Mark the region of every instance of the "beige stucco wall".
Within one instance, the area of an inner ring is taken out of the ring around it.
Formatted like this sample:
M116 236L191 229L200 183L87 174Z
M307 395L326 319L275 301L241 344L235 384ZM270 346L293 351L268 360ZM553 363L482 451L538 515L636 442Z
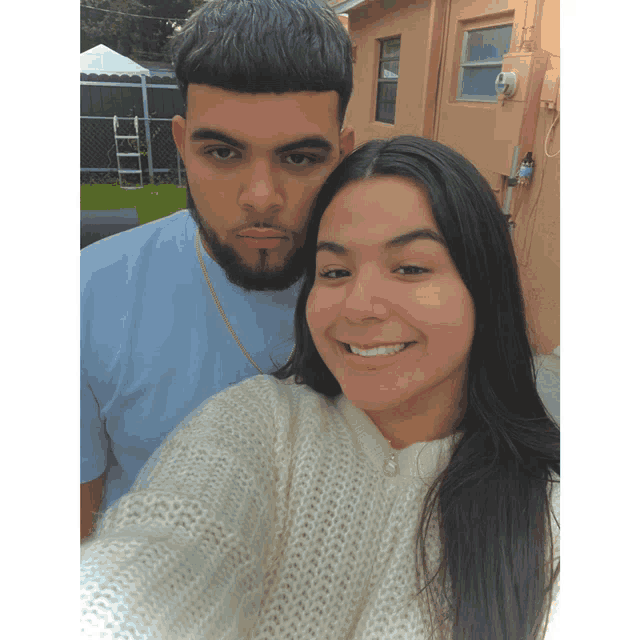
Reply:
M356 144L375 138L384 138L402 134L422 135L423 131L426 80L425 68L427 68L430 54L428 45L430 0L415 1L411 0L388 0L384 4L391 8L385 9L382 1L377 0L352 10L349 15L349 28L355 48L354 79L354 89L346 119L346 124L353 126L356 132ZM379 39L390 38L401 34L398 93L396 107L396 121L394 125L375 122L376 84L379 55Z
M559 156L548 158L544 151L544 139L558 112L559 58L559 0L495 0L489 3L484 0L416 1L408 0L373 0L349 12L349 29L355 46L354 93L347 115L347 123L355 127L357 144L373 138L410 134L432 137L455 148L472 161L489 181L500 203L504 203L507 179L516 145L521 150L531 148L536 165L530 186L513 188L511 213L517 221L513 236L527 305L527 315L534 347L540 353L549 354L560 342L559 310L560 302L559 270L560 254L559 223ZM459 102L456 97L462 31L470 27L485 27L513 23L513 33L509 60L505 59L504 69L513 68L520 73L518 93L511 100L497 103ZM401 35L400 63L395 125L375 122L376 81L380 39ZM550 156L559 148L559 125L557 121L548 146ZM517 53L518 45L531 37L535 45ZM442 42L442 64L438 73L441 51L439 36ZM451 9L445 21L444 11L449 4Z
M513 211L516 225L513 233L513 237L527 308L527 315L533 343L540 353L549 354L560 342L560 156L546 157L544 150L544 137L557 115L555 111L543 109L539 116L533 156L536 161L533 181L522 197L522 204ZM559 126L557 122L547 144L548 155L554 155L559 149Z
M549 56L536 124L533 156L537 164L532 183L522 198L522 206L514 211L516 225L513 236L527 305L527 314L533 342L541 353L548 354L560 344L560 154L556 155L560 148L559 89L560 51L560 0L545 0L540 3L539 28L537 39L539 50L547 52ZM548 138L547 147L545 152L545 140L555 120L555 125Z

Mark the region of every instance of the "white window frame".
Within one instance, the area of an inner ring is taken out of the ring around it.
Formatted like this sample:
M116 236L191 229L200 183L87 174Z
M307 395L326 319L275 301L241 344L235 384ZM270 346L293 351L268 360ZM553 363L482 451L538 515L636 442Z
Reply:
M463 38L461 56L459 67L456 101L465 102L473 102L494 103L498 103L497 95L493 96L475 96L477 97L462 96L462 84L465 69L494 67L498 67L497 62L492 60L469 62L463 62L462 57L467 52L469 35L473 32L480 31L486 31L490 29L509 26L512 28L512 36L513 34L513 23L506 23L502 24L497 24L489 26L472 28L464 31ZM496 78L502 70L502 60L496 73Z

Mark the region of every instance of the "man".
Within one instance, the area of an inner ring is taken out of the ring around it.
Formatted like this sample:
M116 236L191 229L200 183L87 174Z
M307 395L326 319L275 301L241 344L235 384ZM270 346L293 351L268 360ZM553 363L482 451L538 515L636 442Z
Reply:
M336 15L320 0L213 0L193 14L172 43L176 74L186 105L185 116L174 116L171 130L187 171L187 210L88 246L81 254L81 530L81 539L91 532L93 514L110 506L130 488L139 470L168 433L212 394L242 380L285 363L293 346L293 315L307 220L313 198L340 158L354 147L354 131L342 127L352 88L351 43Z

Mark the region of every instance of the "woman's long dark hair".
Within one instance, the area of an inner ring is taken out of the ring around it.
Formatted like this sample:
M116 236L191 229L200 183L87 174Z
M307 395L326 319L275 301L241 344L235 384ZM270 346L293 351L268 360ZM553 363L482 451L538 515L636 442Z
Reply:
M560 476L559 428L547 413L536 389L532 352L527 335L524 305L508 224L486 180L464 157L438 142L411 136L403 136L388 140L375 140L364 144L338 166L318 194L308 226L307 263L295 314L296 349L290 361L272 375L281 380L295 375L295 381L331 398L341 393L340 386L317 353L304 314L314 280L317 237L322 214L336 194L347 184L375 176L397 176L409 178L427 195L435 220L459 273L474 301L476 322L469 364L467 409L458 430L463 433L446 468L424 498L416 540L416 568L418 583L431 619L445 620L439 631L453 640L529 640L538 637L548 618L551 589L560 569L549 564L554 556L548 488ZM442 542L442 562L431 572L433 559L427 558L427 531L434 513Z

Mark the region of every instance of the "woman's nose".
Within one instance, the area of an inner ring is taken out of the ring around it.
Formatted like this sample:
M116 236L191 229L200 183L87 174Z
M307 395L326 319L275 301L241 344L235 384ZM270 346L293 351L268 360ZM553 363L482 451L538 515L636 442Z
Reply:
M390 306L387 296L389 283L384 283L375 270L369 269L359 275L353 283L347 293L344 307L347 318L355 322L360 322L369 318L383 318L388 315Z

